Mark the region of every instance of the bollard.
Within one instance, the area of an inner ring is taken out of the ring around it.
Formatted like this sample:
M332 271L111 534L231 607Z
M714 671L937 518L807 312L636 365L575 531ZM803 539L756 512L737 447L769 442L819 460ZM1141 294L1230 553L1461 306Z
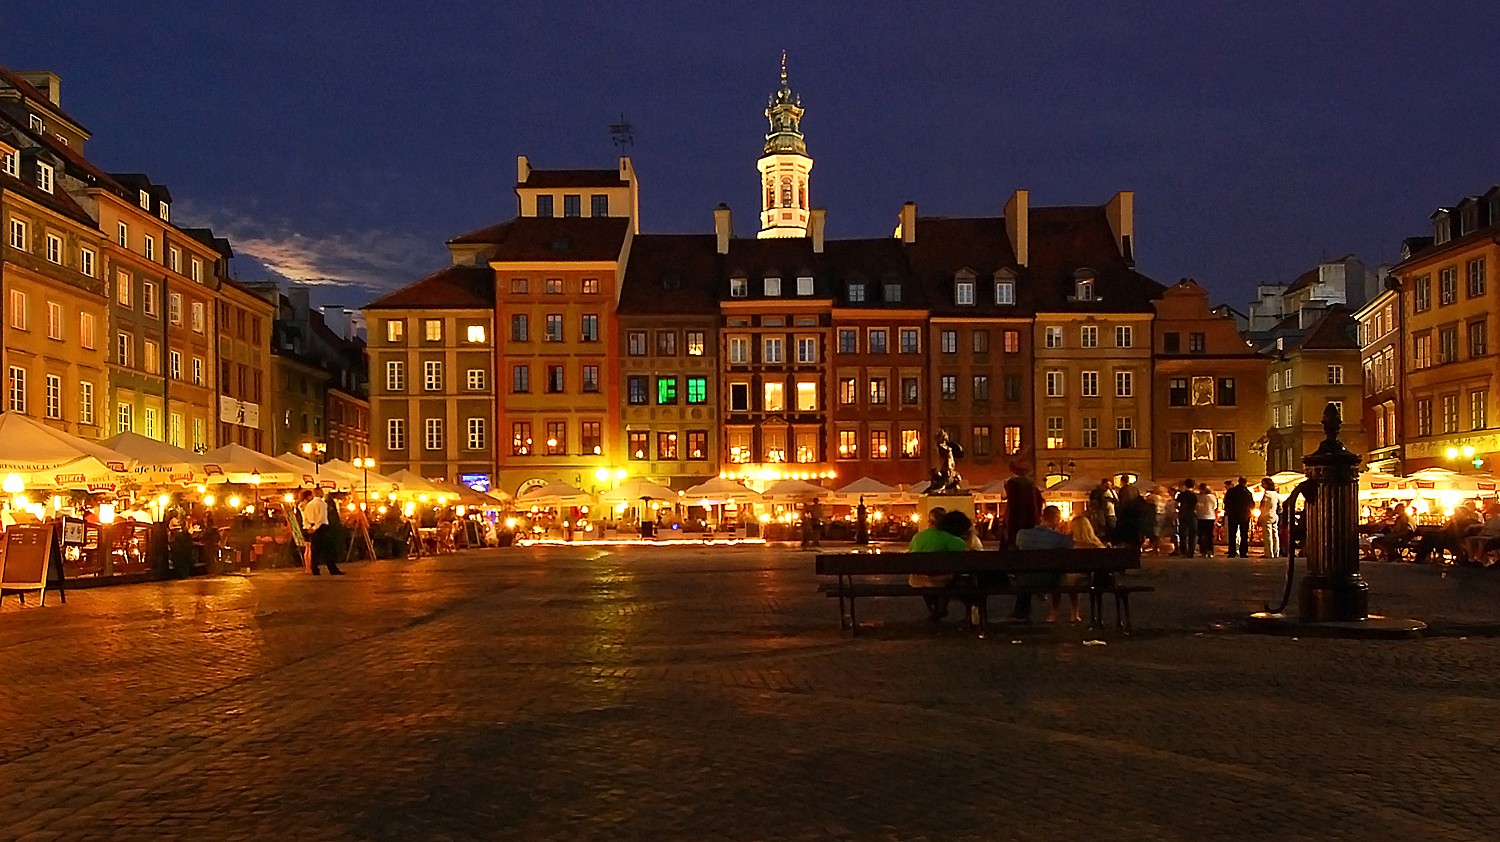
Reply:
M1306 542L1307 572L1300 583L1299 600L1300 615L1303 622L1356 622L1368 619L1368 585L1360 575L1357 528L1359 507L1358 484L1360 457L1347 449L1338 436L1342 423L1338 408L1330 402L1325 409L1322 424L1327 437L1314 452L1303 459L1307 479L1317 482L1306 506Z

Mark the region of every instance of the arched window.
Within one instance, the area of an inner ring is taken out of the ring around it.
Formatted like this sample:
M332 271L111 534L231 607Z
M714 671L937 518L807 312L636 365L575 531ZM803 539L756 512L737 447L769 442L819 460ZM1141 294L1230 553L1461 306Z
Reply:
M788 177L782 179L781 190L781 201L782 207L789 208L793 206L792 180Z
M765 208L767 210L773 209L775 205L775 189L773 180L768 179L766 183Z
M807 186L805 182L799 183L799 197L800 201L799 205L801 209L806 210L808 206L807 199Z

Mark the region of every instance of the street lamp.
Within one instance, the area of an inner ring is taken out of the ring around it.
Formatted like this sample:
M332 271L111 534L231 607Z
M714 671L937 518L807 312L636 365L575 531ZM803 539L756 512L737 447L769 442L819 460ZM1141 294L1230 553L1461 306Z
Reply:
M259 498L261 479L260 473L258 469L253 471L250 478L250 482L254 489L255 499L254 507L259 508Z
M326 453L327 447L326 442L316 441L310 441L301 443L301 449L304 456L314 463L315 469L315 486L318 482L319 467Z
M353 462L354 465L362 469L363 487L363 495L366 505L368 502L368 472L370 468L374 467L375 462L372 458L364 457L356 457Z

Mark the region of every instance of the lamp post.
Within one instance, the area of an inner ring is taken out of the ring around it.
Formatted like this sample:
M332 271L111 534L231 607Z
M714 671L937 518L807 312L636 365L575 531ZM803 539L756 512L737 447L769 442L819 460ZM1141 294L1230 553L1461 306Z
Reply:
M259 512L259 496L260 492L261 476L259 470L254 470L251 475L250 481L254 489L255 499L255 509Z
M354 460L353 464L362 469L363 491L364 505L368 505L368 472L370 468L374 466L374 459L366 457L358 457Z
M327 447L326 442L316 441L310 441L301 443L301 449L305 457L312 461L315 467L315 485L318 480L319 467L326 453Z

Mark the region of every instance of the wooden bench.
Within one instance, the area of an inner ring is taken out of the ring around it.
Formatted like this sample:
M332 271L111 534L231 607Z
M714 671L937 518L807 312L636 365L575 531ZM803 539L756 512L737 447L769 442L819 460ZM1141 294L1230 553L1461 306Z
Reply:
M987 631L987 597L1013 595L1086 594L1089 598L1089 625L1096 629L1103 626L1103 604L1106 593L1115 599L1116 627L1131 632L1129 600L1130 594L1154 591L1154 587L1121 584L1113 574L1140 568L1140 552L1126 549L1054 549L928 553L865 553L821 554L816 557L816 574L837 577L837 581L819 586L827 596L839 598L841 628L849 628L856 636L859 630L854 601L862 597L933 596L960 600L970 607L969 621L983 638ZM1015 585L1012 573L1087 573L1092 584L1033 587ZM957 582L943 587L926 588L909 586L905 578L913 574L936 576L962 574ZM883 577L902 577L898 582Z

